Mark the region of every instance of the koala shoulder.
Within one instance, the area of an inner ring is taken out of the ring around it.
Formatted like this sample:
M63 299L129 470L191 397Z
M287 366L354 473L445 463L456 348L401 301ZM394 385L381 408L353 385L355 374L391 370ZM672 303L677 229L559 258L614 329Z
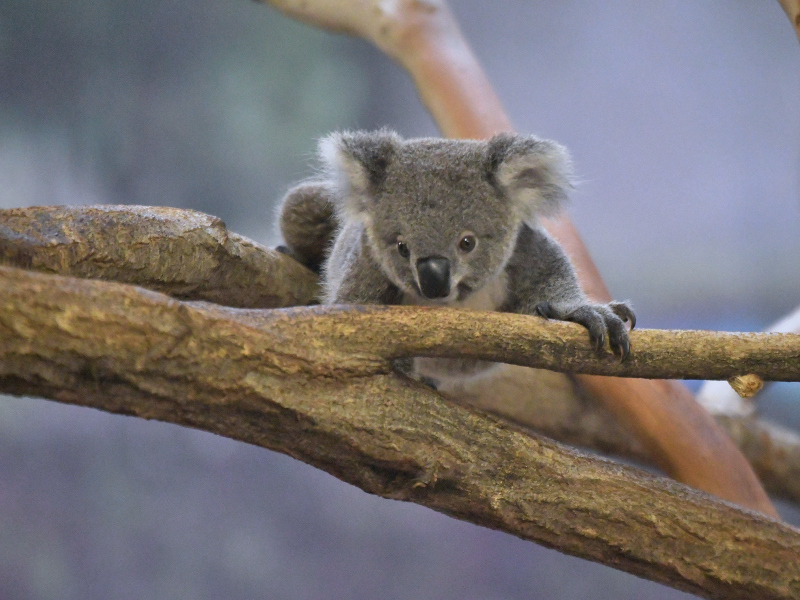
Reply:
M585 296L578 282L576 273L568 257L561 246L540 226L523 225L517 240L517 244L506 268L506 272L509 288L509 311L531 313L537 303L544 301L572 304L585 301Z

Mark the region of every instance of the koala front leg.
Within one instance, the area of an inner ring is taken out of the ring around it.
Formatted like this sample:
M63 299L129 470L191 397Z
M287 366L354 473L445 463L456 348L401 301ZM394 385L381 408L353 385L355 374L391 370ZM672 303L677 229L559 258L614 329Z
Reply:
M631 330L635 327L636 319L632 309L626 302L612 302L605 304L584 303L576 307L569 307L559 306L547 301L538 303L535 307L535 312L546 318L575 322L587 328L591 342L597 351L601 350L605 343L606 331L608 335L609 343L612 352L623 360L627 358L630 352L630 343L625 323L629 321Z
M607 337L612 351L623 360L630 354L630 343L624 322L629 322L632 330L636 320L632 309L626 302L594 303L589 301L580 287L574 270L562 248L541 228L524 227L519 236L517 246L507 269L513 297L517 301L509 308L514 312L537 314L546 318L576 322L587 328L592 344L598 351L603 348Z

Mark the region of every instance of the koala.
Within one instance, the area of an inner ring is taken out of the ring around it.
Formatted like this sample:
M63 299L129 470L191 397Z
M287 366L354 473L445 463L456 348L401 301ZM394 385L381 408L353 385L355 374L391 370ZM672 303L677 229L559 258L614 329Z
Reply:
M325 304L412 304L519 313L575 322L587 328L592 345L600 352L608 338L611 350L624 361L631 349L625 322L635 325L635 314L627 302L593 303L588 300L564 251L539 223L539 217L555 215L566 199L572 168L566 150L557 143L527 135L500 134L484 141L425 138L405 140L392 131L334 133L320 141L321 174L290 189L281 206L280 225L289 252L310 267L321 270ZM471 359L414 358L410 374L439 388L488 373L495 364Z

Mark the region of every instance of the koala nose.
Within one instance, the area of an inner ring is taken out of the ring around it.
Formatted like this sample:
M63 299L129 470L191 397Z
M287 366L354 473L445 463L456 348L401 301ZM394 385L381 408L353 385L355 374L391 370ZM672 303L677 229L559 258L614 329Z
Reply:
M442 298L448 296L450 292L450 264L448 258L438 257L433 257L419 259L416 264L422 293L428 299Z

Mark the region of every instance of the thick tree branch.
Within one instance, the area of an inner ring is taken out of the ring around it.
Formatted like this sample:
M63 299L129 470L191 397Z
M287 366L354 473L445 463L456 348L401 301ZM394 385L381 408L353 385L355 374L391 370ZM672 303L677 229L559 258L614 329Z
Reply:
M237 239L211 217L186 210L104 206L100 207L61 207L0 210L0 263L83 277L112 278L195 299L212 298L225 305L241 305L243 282L235 277L215 277L208 274L237 262L226 244L217 241ZM647 451L598 404L589 400L567 377L559 373L508 366L494 377L459 390L453 400L470 403L565 442L652 461ZM751 411L731 412L729 403L706 405L742 449L772 492L800 501L800 436L754 418ZM281 306L291 303L293 298L307 298L315 286L312 276L285 256L253 244L249 246L252 264L264 266L263 272L252 277L265 292L258 297L278 300L263 303ZM734 394L727 384L720 383L727 393ZM193 244L199 246L196 252L189 251Z
M591 349L585 330L575 324L560 322L543 323L541 319L504 312L480 315L459 310L418 307L369 307L357 312L332 310L300 311L291 320L297 337L314 336L321 344L334 343L347 355L379 354L383 360L415 355L479 358L564 372L644 378L728 379L736 375L755 374L768 381L800 381L800 334L738 334L696 331L637 330L630 333L634 351L624 363L607 351L599 355ZM122 282L140 284L175 296L269 302L276 304L293 295L291 260L226 231L220 221L193 211L120 207L56 207L0 211L0 262L91 278L116 278ZM246 281L236 276L252 277L257 267L266 267L260 275L258 295L244 296ZM317 328L320 314L325 314L326 328ZM298 266L297 271L313 282L311 274ZM273 287L281 289L278 295L270 291ZM276 265L285 272L275 273Z
M563 442L596 449L607 453L630 457L647 462L653 462L641 443L617 422L610 413L566 377L554 372L514 367L508 367L494 378L454 392L452 399L479 407ZM747 458L770 493L800 503L800 434L759 418L751 412L729 411L719 404L707 407ZM735 392L724 382L715 382L734 396Z
M800 532L777 521L737 508L670 481L576 452L544 439L533 438L487 416L446 401L430 389L395 374L382 354L396 349L383 343L377 353L358 338L370 331L363 323L383 317L393 339L417 328L427 311L379 307L367 311L306 309L255 311L181 302L131 286L0 268L0 389L191 426L290 454L377 495L416 502L453 516L507 532L709 598L796 598L800 593ZM570 337L573 328L544 323L540 326ZM457 320L456 311L437 311Z
M292 259L229 231L220 219L196 211L163 207L111 206L38 207L0 210L0 263L47 272L130 283L163 292L178 298L211 301L239 307L270 308L309 304L315 301L318 289L315 275Z

